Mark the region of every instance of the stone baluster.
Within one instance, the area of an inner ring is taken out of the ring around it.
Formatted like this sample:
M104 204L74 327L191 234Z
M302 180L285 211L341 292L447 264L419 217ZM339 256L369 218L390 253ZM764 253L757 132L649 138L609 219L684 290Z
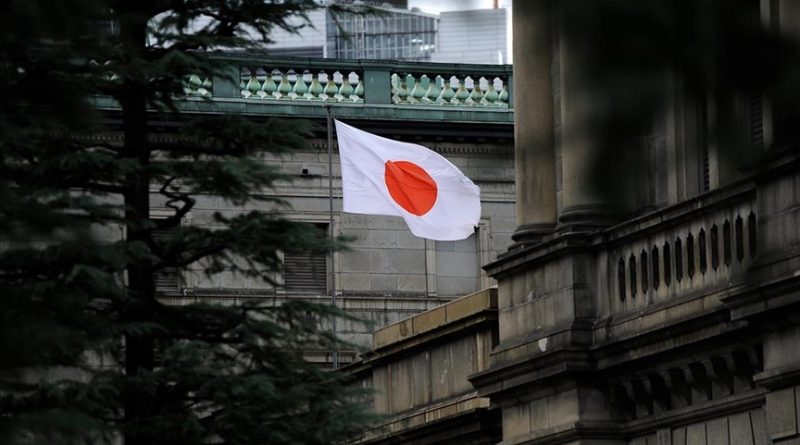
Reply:
M441 76L436 76L433 81L430 81L428 88L425 93L424 102L433 104L440 103L440 98L441 90L438 85L442 80Z
M397 92L396 94L398 99L398 103L408 103L408 99L409 93L407 86L406 77L404 76L397 76Z
M462 78L458 78L459 84L454 96L456 104L461 105L465 105L470 95L466 87L466 77Z
M275 98L275 92L277 91L278 87L273 78L274 74L274 70L269 70L266 74L266 76L262 85L261 90L258 94L260 98L270 100Z
M292 90L292 86L288 80L288 71L281 71L281 80L278 86L279 100L291 100L290 94Z
M257 79L261 86L257 92L256 91L252 98L256 99L257 98L263 99L265 94L264 92L264 88L267 83L267 81L270 77L269 74L264 69L258 68L255 71L256 80Z
M398 75L396 74L392 74L390 78L391 92L391 98L393 103L398 103L399 99L397 95L399 90L399 84Z
M333 74L333 78L336 89L336 91L334 94L334 99L337 101L342 101L343 97L339 93L343 83L346 81L343 74L339 71L335 71Z
M192 74L185 80L184 85L184 93L187 95L202 95L198 92L202 86L203 82L196 74Z
M292 91L295 95L295 100L309 100L308 91L308 87L305 81L305 72L298 72L296 75L297 77Z
M335 96L338 92L338 88L334 81L334 73L328 74L326 72L327 81L325 87L323 91L326 96L325 101L328 102L333 102L337 101Z
M494 84L496 79L490 79L488 82L487 89L484 95L484 100L488 106L498 106L498 101L499 95L496 90Z
M453 78L449 77L444 79L441 93L439 97L439 102L445 105L452 105L455 94L451 85L451 79Z
M354 102L352 97L354 89L350 81L349 75L342 75L342 83L340 87L338 93L340 97L341 95L340 101L345 102Z
M261 89L261 84L254 73L251 73L250 78L243 92L243 96L246 98L258 98L258 93Z
M308 91L310 101L319 101L324 100L320 97L323 92L323 88L319 80L319 74L315 72L310 76L312 77L311 84Z
M483 94L482 89L480 83L482 77L475 76L469 77L472 81L472 88L468 98L467 103L474 106L480 106L483 98Z
M210 77L206 77L203 81L202 85L199 91L203 97L211 97L213 94L213 82L211 78Z
M503 87L498 96L498 101L499 99L500 106L508 107L509 95L507 87L504 81Z
M364 100L364 95L365 89L363 81L360 76L356 87L354 93L355 98L354 99L355 102L363 102Z
M410 93L409 102L414 103L421 103L422 98L424 98L425 94L425 89L422 85L421 78L413 78L412 76L414 86Z

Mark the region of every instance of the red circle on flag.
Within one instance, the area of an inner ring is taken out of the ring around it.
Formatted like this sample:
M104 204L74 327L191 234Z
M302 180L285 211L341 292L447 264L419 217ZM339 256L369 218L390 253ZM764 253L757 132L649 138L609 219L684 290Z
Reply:
M414 215L422 216L431 210L437 199L438 189L436 182L421 166L409 161L390 161L385 162L385 172L384 177L389 193L393 200L405 210Z

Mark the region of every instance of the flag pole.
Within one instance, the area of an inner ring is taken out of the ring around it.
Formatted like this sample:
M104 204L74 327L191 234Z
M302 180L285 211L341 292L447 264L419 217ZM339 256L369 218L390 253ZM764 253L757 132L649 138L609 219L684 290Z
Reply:
M330 105L326 105L327 129L328 170L329 184L329 228L331 245L330 250L330 291L331 303L335 309L337 305L336 296L335 267L333 243L335 239L334 223L333 186L333 157L332 126L333 122L332 115L332 109ZM332 365L334 369L339 368L338 343L335 343L332 355ZM332 316L332 333L335 340L337 336L337 316Z

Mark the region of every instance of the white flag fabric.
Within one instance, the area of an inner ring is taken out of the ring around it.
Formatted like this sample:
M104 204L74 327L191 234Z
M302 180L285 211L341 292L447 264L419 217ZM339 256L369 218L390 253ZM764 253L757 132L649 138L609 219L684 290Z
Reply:
M413 234L419 237L435 240L461 240L470 236L479 222L481 213L479 188L456 167L442 156L420 145L391 140L360 130L335 120L341 163L344 212L364 214L402 216Z

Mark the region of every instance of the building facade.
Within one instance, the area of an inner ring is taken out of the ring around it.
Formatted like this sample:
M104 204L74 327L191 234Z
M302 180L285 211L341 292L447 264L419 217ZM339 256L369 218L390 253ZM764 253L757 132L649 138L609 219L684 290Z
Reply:
M507 29L509 17L505 8L481 9L458 11L445 11L439 14L439 18L436 50L433 54L432 61L436 62L457 63L508 63Z
M298 17L289 17L289 24L303 27L295 33L280 29L274 30L270 36L271 42L265 45L271 56L312 57L318 58L429 61L436 47L438 16L413 9L409 10L399 5L382 4L369 4L372 12L365 14L342 12L336 12L328 6L309 12L306 19Z
M746 101L744 119L732 126L720 125L726 111L713 101L691 101L677 78L667 82L667 107L640 139L639 159L616 180L633 186L623 200L611 201L596 189L589 173L596 162L598 135L591 132L594 93L576 73L584 56L567 46L558 7L564 2L534 1L514 4L515 157L517 226L510 249L484 268L498 282L496 307L489 302L471 308L483 321L469 326L434 309L375 333L375 352L352 370L362 384L376 388L375 407L390 417L381 428L368 432L359 442L375 444L476 443L525 444L800 444L800 230L800 161L795 140L782 133L780 112L765 101ZM794 2L779 0L752 3L764 24L793 34L800 22L800 11ZM762 162L746 170L734 170L722 155L730 135L761 155ZM442 398L430 397L419 386L435 394L454 387L459 389ZM465 377L457 372L465 368L476 371ZM711 134L724 127L727 135ZM461 352L441 353L449 347Z
M273 30L266 48L271 56L311 57L320 58L420 61L429 61L446 63L489 64L508 64L508 46L507 29L509 17L505 8L446 11L436 14L423 12L417 8L406 9L403 5L373 2L365 2L371 9L371 13L364 14L335 12L333 8L327 7L309 12L306 19L295 17L289 18L289 23L295 26L303 26L296 33L280 29Z
M328 158L325 127L328 108L335 119L388 138L421 144L445 156L481 188L482 217L475 233L466 240L445 242L414 238L400 217L347 214L341 212L341 188L339 159L333 134L333 234L351 238L350 249L329 255L285 254L285 272L272 277L277 285L227 272L206 276L203 265L159 277L163 300L178 304L197 299L232 302L258 297L279 303L294 298L330 303L334 287L338 305L365 322L341 320L336 327L337 335L359 347L372 346L372 330L495 284L481 267L505 251L515 227L513 160L513 104L509 102L507 87L511 81L511 67L420 63L268 58L234 54L223 56L242 81L237 85L222 77L201 79L195 75L187 84L187 98L179 104L189 113L243 113L256 119L304 117L319 125L308 151L264 159L294 179L264 193L282 199L290 205L279 210L290 219L314 224L326 233L331 229ZM213 226L215 211L230 216L251 210L210 196L199 198L191 213L184 218L183 225ZM171 214L160 196L154 192L152 215ZM330 351L316 351L311 359L330 364L333 360ZM357 350L339 351L342 363L355 359ZM167 140L173 135L166 131L159 136Z

